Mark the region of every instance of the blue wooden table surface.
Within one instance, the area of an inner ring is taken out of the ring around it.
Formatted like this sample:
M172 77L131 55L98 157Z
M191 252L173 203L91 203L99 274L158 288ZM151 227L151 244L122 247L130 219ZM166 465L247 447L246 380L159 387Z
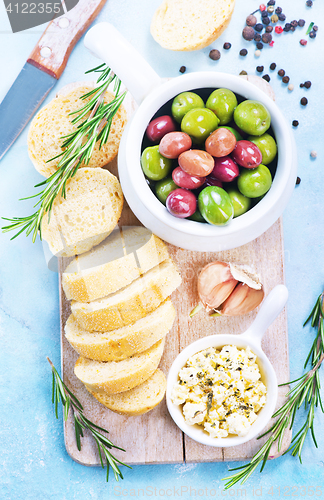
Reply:
M56 366L60 366L58 275L46 268L41 242L32 243L30 238L21 237L11 242L9 233L0 236L0 498L13 500L64 499L90 500L118 498L178 498L237 497L274 499L287 497L324 498L324 415L317 410L315 420L319 449L315 448L309 435L306 440L303 453L303 465L289 455L269 462L261 475L258 471L244 484L224 493L221 478L228 475L229 463L140 466L134 466L132 470L125 469L125 480L116 484L112 476L107 486L104 471L99 468L89 468L76 464L67 454L64 446L62 420L55 420L51 400L51 372L45 356L50 356ZM262 65L270 76L278 104L289 123L297 119L301 125L294 130L298 151L298 173L302 182L295 190L283 217L286 267L286 280L290 295L288 305L289 347L291 377L298 378L315 333L309 328L302 329L303 322L324 285L323 259L324 219L324 142L323 138L324 6L322 0L314 0L312 7L307 7L304 0L276 2L283 8L288 21L302 18L306 20L304 28L274 36L274 47L265 47L258 59L254 56L255 44L243 40L241 33L247 15L258 7L258 1L238 0L229 28L212 46L197 52L181 53L166 51L155 43L149 32L151 18L161 0L108 0L97 21L111 21L144 56L161 76L177 76L181 65L186 66L188 72L200 70L220 71L238 74L243 70L256 75L256 66ZM31 213L32 201L17 201L21 197L33 194L33 185L43 179L34 169L28 157L26 144L27 132L23 132L0 164L0 217L10 217ZM0 7L0 101L5 95L43 31L43 26L12 35L2 1ZM73 51L63 76L47 98L47 103L59 88L70 82L87 79L83 73L98 63L84 47L82 39ZM275 72L268 69L271 62L284 69L295 87L291 93ZM316 39L312 40L304 33L312 20L320 27ZM208 56L210 48L218 48L221 53L220 61L212 61ZM304 413L302 409L296 419L295 430L303 423ZM310 89L300 88L299 84L307 80L313 81ZM222 49L224 41L233 43L229 51ZM249 49L246 58L238 55L241 48ZM308 97L308 106L300 106L302 96ZM307 38L308 44L303 48L299 43L300 38ZM316 160L309 157L312 150L317 152Z

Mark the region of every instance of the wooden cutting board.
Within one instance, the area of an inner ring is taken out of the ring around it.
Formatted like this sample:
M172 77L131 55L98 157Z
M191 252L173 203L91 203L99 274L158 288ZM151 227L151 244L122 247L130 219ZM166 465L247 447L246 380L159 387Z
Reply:
M245 460L251 458L267 438L259 440L254 439L240 446L228 448L215 448L199 444L184 435L174 423L168 413L165 400L153 410L145 415L134 417L121 416L107 409L91 396L74 374L74 366L78 356L64 337L64 325L71 312L69 303L66 299L61 286L61 274L72 259L59 259L62 369L64 382L82 403L86 417L110 432L109 436L113 443L125 449L126 453L116 450L116 456L129 464L140 464ZM266 294L278 284L285 282L284 269L284 250L281 218L273 226L257 239L246 245L232 250L214 253L188 251L168 244L169 253L177 264L182 276L182 285L170 296L178 314L173 327L167 336L164 353L159 366L166 375L174 359L183 348L199 338L217 333L227 333L238 334L244 332L252 322L256 315L256 311L244 316L228 318L210 318L203 310L190 320L189 313L198 302L197 289L197 276L203 266L214 260L221 260L251 265L260 276ZM273 365L277 375L279 384L289 380L288 342L286 309L284 310L268 330L263 339L262 346ZM76 444L72 414L64 424L65 445L68 453L75 461L87 465L100 465L96 444L86 433L82 441L82 450L78 451ZM125 201L119 226L140 225ZM291 439L291 432L287 431L279 454L275 446L270 455L274 459L284 452L289 446ZM137 106L129 97L125 104L129 117ZM278 407L282 405L287 391L286 386L279 389ZM117 161L109 163L109 170L117 176Z

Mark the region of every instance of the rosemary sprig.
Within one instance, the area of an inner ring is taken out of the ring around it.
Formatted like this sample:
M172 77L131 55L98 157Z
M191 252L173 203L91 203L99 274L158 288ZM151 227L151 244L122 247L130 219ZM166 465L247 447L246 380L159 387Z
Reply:
M119 478L123 479L123 476L119 468L118 464L131 468L131 467L114 457L110 451L113 448L125 451L124 449L113 444L103 433L108 433L108 431L98 426L85 417L81 403L67 387L63 382L50 359L46 357L51 366L53 379L52 388L52 401L55 406L55 414L58 419L58 404L62 401L63 408L64 420L67 420L70 408L73 412L75 428L75 432L77 447L80 452L81 448L81 438L84 436L83 432L86 428L91 434L97 444L100 461L102 468L106 467L104 466L103 456L106 460L107 472L106 479L108 483L110 466L113 470L115 478L118 482Z
M293 456L298 455L300 461L302 464L302 451L305 440L309 431L316 447L318 447L314 430L314 420L315 408L319 405L323 413L324 410L320 394L320 388L319 369L324 359L324 332L323 293L318 298L309 316L303 326L305 326L311 320L311 327L317 326L317 334L305 362L304 367L311 361L311 369L299 378L295 380L281 385L296 384L286 395L287 399L283 405L276 411L272 417L278 419L267 432L257 438L258 439L270 433L270 436L260 449L253 457L250 462L240 467L229 469L229 471L239 471L234 474L223 479L223 480L228 481L225 485L225 489L229 489L237 483L241 481L241 485L250 477L257 467L261 465L260 472L264 469L273 443L277 442L278 446L278 451L280 451L285 431L287 428L292 429L297 410L304 404L305 410L308 410L304 424L292 439L291 446L287 449L285 453L291 452Z
M105 63L85 73L99 73L96 87L81 97L83 101L90 97L90 101L70 115L76 115L70 123L79 125L75 131L62 138L62 152L47 162L61 157L57 167L57 171L48 178L34 187L38 188L42 186L43 190L34 195L21 199L39 198L34 208L39 207L33 214L25 217L1 218L11 223L1 228L3 232L19 230L11 239L15 238L25 231L27 236L32 233L32 239L34 243L38 233L41 239L41 220L47 212L49 221L55 197L61 193L61 196L66 197L66 182L74 176L82 163L88 164L97 141L100 141L99 149L107 142L113 118L121 105L127 91L120 93L121 81ZM115 98L105 105L104 101L104 94L111 83L114 83ZM90 115L82 121L87 114Z

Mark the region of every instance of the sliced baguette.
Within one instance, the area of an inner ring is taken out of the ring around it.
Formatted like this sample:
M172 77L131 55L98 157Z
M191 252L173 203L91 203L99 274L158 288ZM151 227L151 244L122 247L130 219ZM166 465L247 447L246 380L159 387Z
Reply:
M121 361L100 362L81 357L77 361L74 370L75 375L85 384L87 388L94 392L98 392L110 394L115 394L129 390L141 384L151 376L156 370L161 358L163 351L165 339L163 338L149 349L139 354L127 358Z
M88 390L99 402L111 410L122 415L135 416L141 415L151 410L161 402L165 394L166 388L166 378L163 372L158 368L145 382L135 387L131 390L112 395L94 392L89 389Z
M120 291L103 298L87 303L72 301L71 308L73 314L79 325L88 331L107 332L134 323L156 309L181 283L181 278L178 269L171 259L168 259L152 269Z
M93 89L93 85L90 83L78 86L65 95L60 95L40 110L32 120L28 135L28 150L29 156L34 166L43 176L48 177L53 174L56 170L61 157L55 159L47 163L45 163L61 153L62 137L67 135L76 130L80 122L72 125L71 121L76 115L69 114L79 109L85 105L91 98L91 96L81 101L80 97ZM113 118L108 141L99 150L99 142L96 143L88 167L102 167L108 164L117 154L122 133L126 123L126 111L122 105ZM104 102L107 104L112 100L114 96L111 92L107 91L104 97Z
M96 245L102 242L114 229L120 217L123 205L123 194L118 179L108 171L104 169L82 168L66 183L66 197L61 196L61 193L55 198L50 219L48 222L48 214L44 215L41 224L42 236L47 242L52 253L57 256L67 257L86 252Z
M177 51L187 51L198 50L208 46L220 36L227 27L231 19L235 4L235 0L164 0L154 14L151 24L151 33L154 39L164 48Z
M65 326L65 337L71 345L81 356L98 361L119 361L133 355L144 351L163 338L164 338L172 326L176 315L174 306L169 298L154 311L135 323L110 332L88 332L79 326L73 315L70 315Z
M143 226L125 228L118 228L103 242L97 247L73 260L67 267L62 276L62 283L64 291L68 300L73 299L79 302L89 302L104 297L121 289L149 270L168 258L168 252L164 243Z

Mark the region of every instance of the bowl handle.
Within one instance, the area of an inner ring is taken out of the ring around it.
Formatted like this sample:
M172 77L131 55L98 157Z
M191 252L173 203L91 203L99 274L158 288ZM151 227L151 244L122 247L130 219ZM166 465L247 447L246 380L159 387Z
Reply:
M104 22L97 24L88 31L84 40L84 44L94 55L102 60L115 72L134 98L137 104L141 104L144 98L156 87L162 83L162 80L142 56L119 32L112 24Z
M288 288L284 285L280 284L275 287L268 295L264 301L253 323L242 335L250 338L254 341L260 343L263 336L266 331L282 310L287 302L288 296Z

